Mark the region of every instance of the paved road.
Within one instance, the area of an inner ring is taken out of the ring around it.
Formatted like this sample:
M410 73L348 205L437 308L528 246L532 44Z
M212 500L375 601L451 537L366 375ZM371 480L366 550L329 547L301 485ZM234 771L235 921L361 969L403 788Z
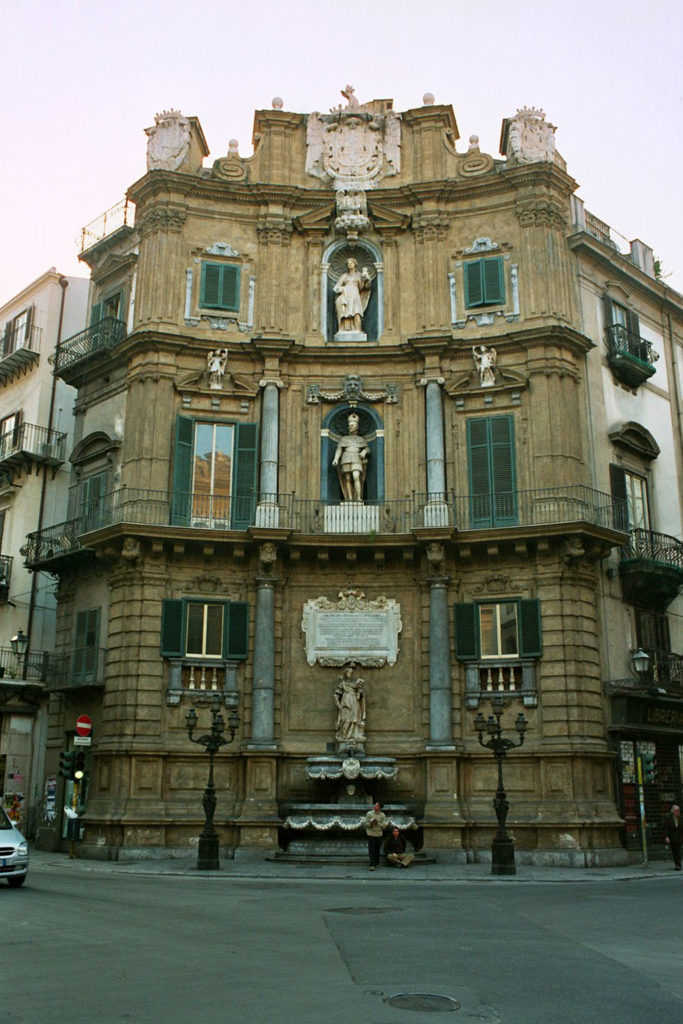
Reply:
M416 1024L438 1020L485 1024L645 1024L679 1024L683 1018L683 955L680 874L629 881L562 882L421 881L408 872L384 870L354 879L181 877L88 868L51 858L33 866L28 884L19 891L0 886L2 937L0 1024L215 1024L227 1022L321 1024ZM384 999L399 993L448 994L461 1004L453 1013L393 1008Z

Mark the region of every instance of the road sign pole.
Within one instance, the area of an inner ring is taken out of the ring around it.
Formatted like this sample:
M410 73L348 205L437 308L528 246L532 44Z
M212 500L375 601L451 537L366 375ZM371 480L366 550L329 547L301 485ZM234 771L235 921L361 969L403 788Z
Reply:
M645 802L644 797L643 770L642 757L638 753L637 760L637 772L639 799L639 806L642 848L643 854L643 864L648 865L648 854L646 828Z

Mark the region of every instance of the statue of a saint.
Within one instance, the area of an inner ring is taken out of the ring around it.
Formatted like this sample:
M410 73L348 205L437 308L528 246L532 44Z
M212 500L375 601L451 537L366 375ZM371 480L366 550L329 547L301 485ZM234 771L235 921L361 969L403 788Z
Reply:
M366 310L369 300L372 281L367 266L359 273L356 260L352 257L346 260L347 271L340 276L334 287L334 291L337 296L335 303L338 321L338 331L362 332L362 318Z
M473 359L480 376L480 386L485 387L494 386L496 382L495 377L497 357L496 349L482 344L472 346Z
M228 354L228 350L224 348L210 351L207 356L207 368L209 379L209 384L212 389L220 389L226 369Z
M336 739L339 744L350 747L362 744L365 740L365 724L366 716L364 686L364 680L360 677L353 678L353 669L350 667L344 670L334 691L334 698L337 708Z
M336 468L344 501L363 502L363 489L367 473L367 463L370 453L366 439L358 433L359 427L359 418L357 413L351 412L347 419L348 434L340 438L331 465Z

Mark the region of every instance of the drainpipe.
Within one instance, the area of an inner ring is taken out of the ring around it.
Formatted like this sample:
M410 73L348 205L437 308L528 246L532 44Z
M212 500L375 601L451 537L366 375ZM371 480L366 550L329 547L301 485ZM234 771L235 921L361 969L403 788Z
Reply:
M32 578L27 626L27 645L24 663L24 678L26 678L26 672L31 644L31 636L38 584L38 571L33 571ZM62 290L55 353L55 363L58 354L61 341L66 294L69 283L66 277L60 276L58 283ZM37 532L41 531L43 523L49 468L46 464L43 473L37 528ZM53 371L48 418L48 443L53 424L57 382L57 375Z

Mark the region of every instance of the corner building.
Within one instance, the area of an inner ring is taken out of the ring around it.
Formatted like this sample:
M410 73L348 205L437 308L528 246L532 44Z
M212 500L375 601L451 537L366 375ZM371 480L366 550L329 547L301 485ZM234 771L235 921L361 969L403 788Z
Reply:
M207 759L188 739L184 717L193 704L239 696L238 737L217 755L218 827L224 847L276 853L299 809L329 802L308 760L340 752L357 756L356 799L402 804L422 830L425 849L441 857L487 856L494 827L495 762L478 743L473 717L496 692L506 696L505 728L522 709L530 723L523 747L508 758L505 777L517 847L533 860L610 863L623 856L601 664L600 572L605 559L628 540L622 499L596 487L586 362L596 343L583 329L573 237L575 189L542 111L524 109L503 122L500 159L481 153L475 136L460 150L454 110L432 101L398 114L389 99L360 104L347 87L347 103L327 114L288 113L279 100L254 116L254 154L244 159L232 141L227 155L204 167L207 147L198 119L164 111L148 130L147 173L128 190L125 223L93 240L80 257L92 268L91 327L59 347L54 373L78 389L69 521L30 535L27 562L59 579L58 649L73 654L73 675L50 696L50 755L55 761L80 712L93 717L84 844L94 853L117 857L186 846L201 828ZM348 666L365 681L365 758L395 758L395 773L365 781L362 755L336 740L334 687ZM364 439L355 456L360 501L344 453L349 436ZM320 838L305 812L298 818L303 842ZM317 826L334 839L334 813Z

